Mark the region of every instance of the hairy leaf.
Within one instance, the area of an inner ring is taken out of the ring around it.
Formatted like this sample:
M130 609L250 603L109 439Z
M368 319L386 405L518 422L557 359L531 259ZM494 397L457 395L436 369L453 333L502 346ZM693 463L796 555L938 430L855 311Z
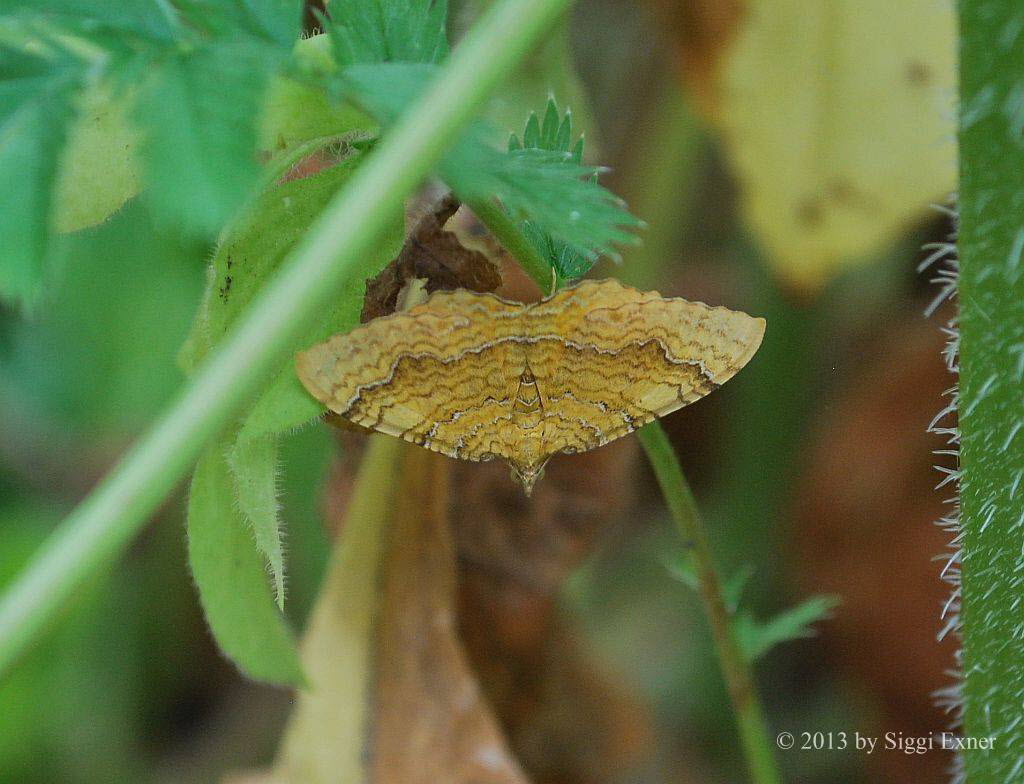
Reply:
M959 279L956 294L959 305L959 393L957 410L960 451L959 482L962 530L953 541L961 549L962 605L960 609L963 681L959 686L964 735L973 739L989 739L990 746L969 745L964 755L967 782L1006 782L1019 780L1024 769L1024 723L1021 719L1024 673L1021 642L1024 637L1021 597L1024 590L1024 399L1024 97L1024 7L1009 0L994 3L965 0L959 4L961 43Z
M248 677L284 685L298 685L304 679L292 635L272 596L262 558L257 550L252 533L237 509L233 482L225 455L228 445L222 442L211 446L199 461L192 480L188 506L188 539L190 563L208 623L221 649Z
M267 561L274 584L274 594L279 608L283 610L285 593L284 559L280 521L280 505L278 501L277 472L277 439L269 436L260 438L237 438L226 456L234 481L240 511L251 527L257 547Z
M314 176L271 186L229 230L211 262L207 291L181 359L192 370L244 311L299 238L315 220L331 197L342 187L356 167L360 156L355 155ZM284 602L284 563L276 482L277 437L321 415L324 408L306 392L296 376L290 356L242 421L231 442L229 458L239 510L253 531L257 546L266 559L274 581L278 605ZM366 283L361 278L349 281L332 306L295 342L295 350L317 343L336 333L347 331L358 323ZM364 265L366 275L375 274L401 249L403 228L401 216L396 215L393 234Z
M263 101L259 122L257 145L259 151L273 155L293 150L308 142L348 137L353 138L370 137L377 131L378 123L361 110L346 102L330 101L322 90L285 76L275 76L270 82Z
M191 370L221 337L256 294L296 242L318 216L328 201L349 178L359 160L359 155L353 155L314 176L273 186L263 194L229 232L213 257L207 291L182 358ZM249 438L286 432L320 415L324 409L302 388L289 358L247 416L240 435ZM365 281L355 278L347 283L342 293L295 344L297 350L349 329L358 323ZM364 270L367 277L375 274L402 249L403 227L401 215L396 215L390 240L379 247L373 258L366 259Z

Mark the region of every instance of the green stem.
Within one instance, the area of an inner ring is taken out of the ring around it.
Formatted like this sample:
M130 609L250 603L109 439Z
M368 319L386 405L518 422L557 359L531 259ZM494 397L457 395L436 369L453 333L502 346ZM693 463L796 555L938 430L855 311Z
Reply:
M508 252L512 255L528 275L536 281L544 293L548 293L552 288L553 278L553 268L540 254L515 223L501 207L493 201L472 201L467 204L474 213ZM556 287L558 280L554 278Z
M67 517L0 601L0 674L28 646L76 589L121 550L193 464L204 444L216 435L265 380L309 320L325 307L346 278L357 270L361 259L381 238L396 208L419 185L489 94L555 22L570 0L499 0L453 51L449 63L414 105L405 112L345 188L332 201L230 333L163 417L135 444L97 488Z
M959 393L962 607L963 731L966 736L964 756L967 780L974 784L1021 781L1024 774L1024 723L1021 718L1024 689L1024 611L1021 606L1024 569L1024 503L1024 199L1024 147L1022 143L1021 76L1024 71L1024 49L1021 45L1022 8L1018 0L962 0L958 5L960 17L960 207L959 258L960 389Z
M739 647L731 614L725 601L705 527L694 497L666 433L657 420L636 431L650 461L671 514L684 543L694 560L702 599L712 632L717 653L736 717L741 744L752 780L756 784L781 784L782 780L775 757L767 723L754 682L749 661ZM550 284L550 268L545 264L543 269L524 266L524 270L542 287ZM512 224L511 229L518 233L519 229Z
M704 525L695 500L667 436L659 422L654 421L638 431L638 437L647 454L671 514L685 545L693 557L702 596L720 663L737 720L740 739L752 780L758 784L778 784L782 781L775 758L767 724L753 679L750 664L738 645L731 614L725 602Z

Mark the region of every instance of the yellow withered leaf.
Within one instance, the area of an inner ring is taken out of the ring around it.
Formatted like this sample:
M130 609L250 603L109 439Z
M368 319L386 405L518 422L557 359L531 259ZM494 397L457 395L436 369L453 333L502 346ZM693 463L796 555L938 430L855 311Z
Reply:
M333 411L358 424L457 458L479 461L499 457L508 461L528 493L552 453L579 453L610 442L713 391L746 364L760 345L765 321L723 308L636 290L613 280L583 282L529 306L463 290L434 293L424 304L374 321L297 354L297 374L311 394Z
M739 181L746 220L759 237L778 273L799 289L814 291L842 268L883 248L912 220L926 214L930 203L946 200L956 183L955 109L956 22L952 0L835 0L826 3L801 0L748 0L737 34L722 59L719 119L727 151Z

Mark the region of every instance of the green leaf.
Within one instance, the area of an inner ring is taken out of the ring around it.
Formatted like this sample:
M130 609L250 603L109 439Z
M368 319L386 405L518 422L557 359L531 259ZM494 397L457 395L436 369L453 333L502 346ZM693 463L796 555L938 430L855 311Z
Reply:
M564 278L580 277L601 254L614 254L615 244L636 243L637 239L630 229L641 223L627 212L619 199L592 179L594 169L576 164L570 152L556 152L530 148L502 153L482 143L468 142L457 146L443 162L441 172L443 177L462 199L468 202L496 197L511 215L524 222L523 230L537 249Z
M269 75L284 57L277 49L247 41L226 41L188 52L169 55L156 64L142 88L135 119L146 134L143 149L148 197L158 216L174 225L182 225L189 231L213 235L246 198L257 179L256 143L258 116Z
M192 370L226 332L274 272L281 261L352 174L361 156L355 154L317 175L269 187L228 232L212 260L207 290L183 356L184 363ZM240 514L252 529L258 549L266 559L273 578L278 605L283 606L285 572L276 481L277 437L323 414L323 406L307 393L295 373L291 354L246 415L233 438L228 458L234 480L232 491L237 497ZM295 351L358 325L365 287L363 277L348 281L328 311L324 312L295 343ZM373 276L399 252L404 236L402 216L396 214L391 235L364 263L363 274Z
M347 101L334 101L330 99L324 86L338 70L332 55L330 40L327 35L316 35L296 42L293 48L293 62L286 72L272 77L265 95L261 112L258 139L258 150L276 152L288 150L316 139L349 134L374 132L378 123Z
M284 76L276 76L270 82L261 108L257 144L258 150L275 155L293 150L306 143L320 139L369 137L376 133L379 124L364 112L347 102L330 101L323 90Z
M527 219L522 222L522 231L536 249L564 279L582 276L601 253L614 254L614 244L636 244L636 238L629 230L641 224L623 209L621 201L597 184L597 169L582 166L583 138L572 144L572 120L568 110L560 117L556 102L549 97L542 123L534 112L527 120L521 145L515 134L509 140L509 162L503 175L507 187L494 191L513 215ZM517 166L536 169L528 178L515 170Z
M77 69L65 61L52 62L42 58L2 49L3 80L0 84L0 189L6 196L0 215L0 235L3 239L3 256L0 260L0 296L28 304L35 299L47 275L46 264L51 257L48 238L51 207L57 174L57 160L64 141L67 124L72 116L72 101L78 76Z
M301 0L177 0L176 5L184 13L185 17L193 26L201 28L212 37L228 39L240 35L275 43L288 48L300 37L303 5Z
M283 610L285 593L284 563L278 494L277 438L269 436L260 438L237 438L226 457L234 480L234 487L240 511L252 529L257 548L267 560L274 584L274 593L278 607Z
M813 624L828 618L840 601L835 596L813 596L796 606L786 610L765 621L758 621L749 611L739 608L742 594L753 573L752 567L739 568L722 586L722 595L732 617L732 625L739 647L749 661L755 661L781 642L814 636ZM666 566L673 576L697 593L701 588L693 560L688 558L667 561Z
M363 63L398 62L417 63L438 63L447 55L448 49L446 30L447 12L447 0L334 0L330 7L331 17L325 21L325 27L331 39L337 63L342 66Z
M552 94L560 96L565 104L573 107L575 127L588 130L596 128L587 92L578 74L571 39L571 27L575 26L569 18L563 17L559 24L547 31L544 41L522 62L514 73L491 98L484 117L501 132L495 139L505 139L511 130L520 131L523 120L533 108L544 105ZM464 22L466 14L462 11L459 22ZM473 4L478 11L482 10L481 4Z
M766 621L758 621L751 614L744 612L736 616L733 622L738 644L749 661L756 661L777 645L792 640L814 636L813 624L830 617L832 611L840 602L835 596L814 596Z
M476 123L452 148L439 167L441 176L463 201L470 203L497 198L512 216L528 223L523 231L562 277L570 278L582 275L602 253L614 253L615 244L638 242L632 229L642 224L624 209L621 200L595 182L596 168L581 165L582 147L578 142L570 151L571 127L562 128L569 115L561 123L553 121L548 134L551 145L565 142L565 149L545 149L539 146L544 141L539 120L532 114L523 137L523 149L516 149L517 139L510 138L510 149L504 153L487 143L493 134L483 123ZM437 69L427 64L386 63L346 67L339 79L350 98L385 123L393 121L407 103L422 90Z
M89 86L77 99L78 116L68 129L67 143L61 155L52 220L53 230L66 233L80 230L103 222L140 191L140 181L136 152L140 137L129 119L134 94L129 91L116 92L106 82Z
M252 534L237 508L234 495L234 484L225 456L227 446L222 442L210 447L200 460L193 475L188 504L188 530L189 560L209 626L222 650L248 677L283 685L301 685L303 677L293 637L272 596L262 558L257 550Z
M356 65L345 67L337 76L337 90L353 100L384 123L393 123L406 107L415 99L438 72L438 66L425 63L375 63L367 65Z

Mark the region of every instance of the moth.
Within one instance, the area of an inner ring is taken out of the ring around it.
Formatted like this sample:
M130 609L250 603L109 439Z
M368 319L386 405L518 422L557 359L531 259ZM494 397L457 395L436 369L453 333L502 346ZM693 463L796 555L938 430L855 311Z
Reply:
M504 458L528 496L553 453L578 453L602 446L709 394L746 365L761 344L766 321L733 310L637 290L615 280L585 281L558 291L538 303L524 304L463 290L436 292L420 305L375 320L297 354L297 374L308 391L325 406L350 421L455 458L476 461Z

